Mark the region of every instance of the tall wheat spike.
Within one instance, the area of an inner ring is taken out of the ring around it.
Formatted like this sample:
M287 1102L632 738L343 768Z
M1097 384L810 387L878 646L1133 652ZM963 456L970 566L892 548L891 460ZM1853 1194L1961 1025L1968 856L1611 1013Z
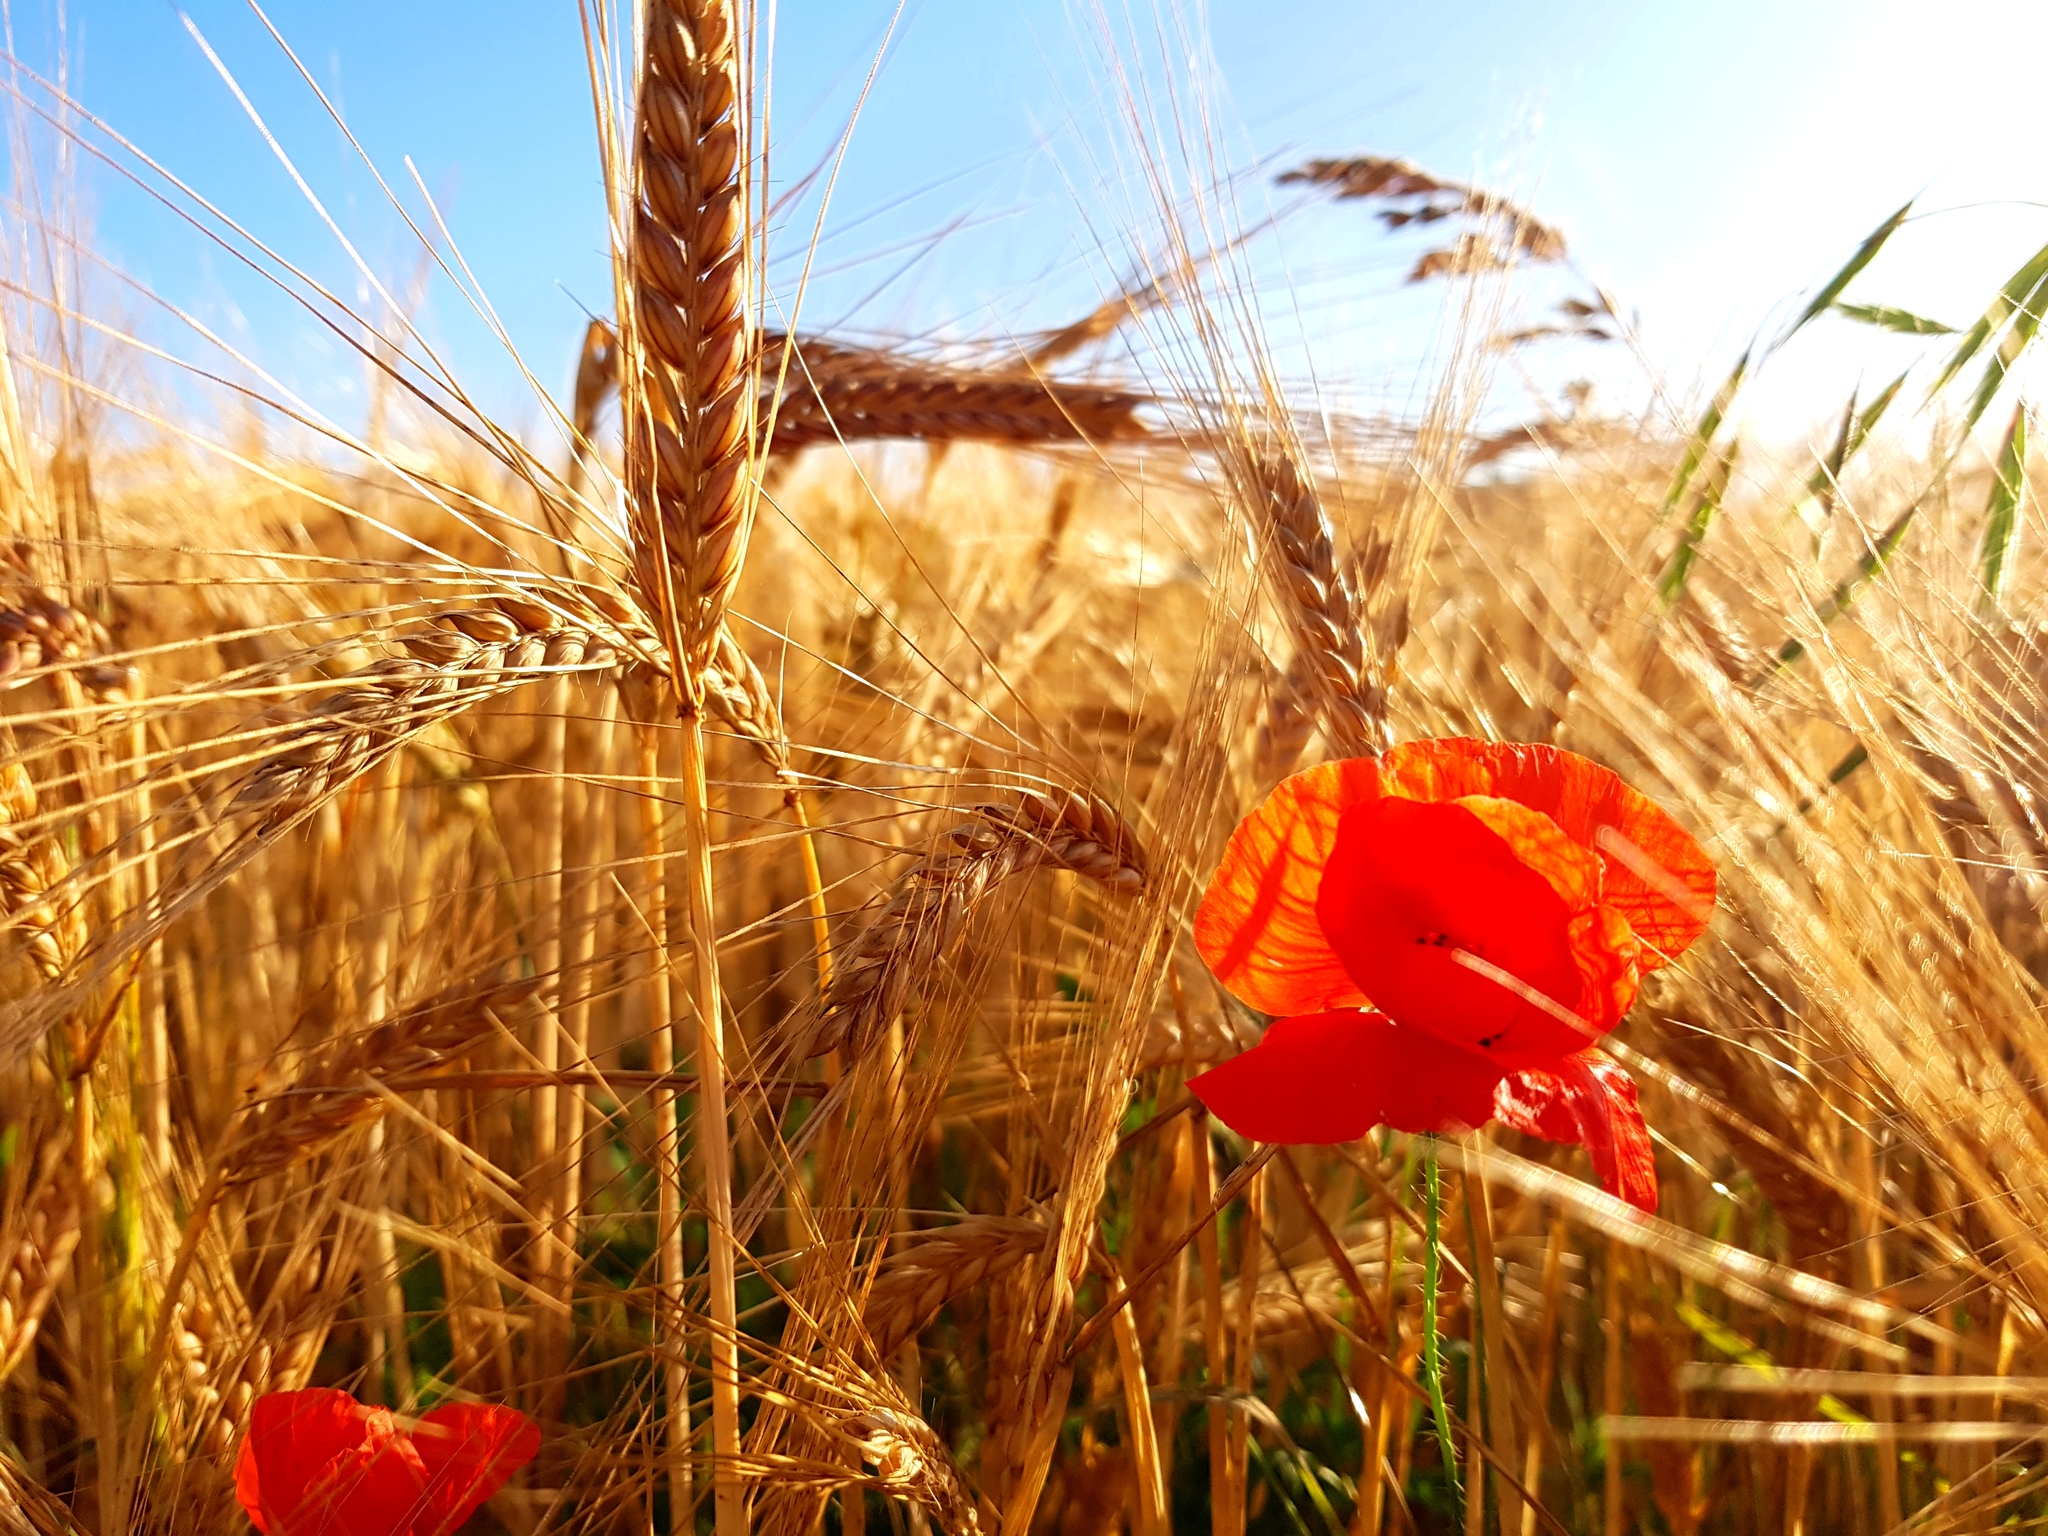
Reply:
M740 63L742 8L731 0L656 0L645 9L633 175L629 278L618 297L623 336L629 515L634 576L668 644L681 705L681 771L687 845L683 855L693 949L699 1106L695 1137L709 1228L714 1493L719 1536L741 1536L747 1522L740 1468L738 1329L731 1159L724 1073L724 1002L718 966L699 679L712 656L743 561L754 501L752 474L756 372L749 247L747 103ZM678 1275L664 1286L674 1303Z

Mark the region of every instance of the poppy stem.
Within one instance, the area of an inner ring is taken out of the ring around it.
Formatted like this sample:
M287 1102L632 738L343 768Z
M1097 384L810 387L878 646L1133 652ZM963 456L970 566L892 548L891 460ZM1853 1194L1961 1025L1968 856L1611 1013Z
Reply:
M1441 1187L1436 1137L1425 1136L1423 1165L1425 1209L1423 1368L1436 1433L1455 1508L1459 1501L1459 1478L1455 1444L1444 1390L1439 1331L1439 1299Z

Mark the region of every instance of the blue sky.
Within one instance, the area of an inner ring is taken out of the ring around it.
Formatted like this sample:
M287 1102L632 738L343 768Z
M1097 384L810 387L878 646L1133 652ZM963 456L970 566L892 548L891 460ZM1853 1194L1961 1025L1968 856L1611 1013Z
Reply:
M1774 306L1824 275L1891 209L1916 194L1926 209L1998 203L1916 222L1865 280L1863 294L1962 320L2048 235L2047 194L2019 62L2038 55L2043 18L2014 0L1727 0L1715 7L1615 0L1559 5L1215 1L1156 28L1153 8L1061 0L908 0L852 140L805 302L809 321L893 334L998 336L1056 323L1090 307L1154 217L1124 122L1133 79L1150 108L1164 109L1168 76L1207 80L1219 159L1234 172L1238 217L1255 223L1271 196L1259 174L1311 153L1384 152L1505 187L1566 231L1579 267L1639 313L1653 364L1681 393L1718 373ZM570 0L276 0L268 13L392 182L418 207L403 161L411 156L515 342L544 384L565 390L585 306L605 309L609 281L579 18ZM350 299L363 285L170 4L141 0L45 0L32 14L16 0L17 51L44 73L63 61L74 97L265 241ZM1355 205L1301 212L1256 249L1267 312L1319 374L1368 400L1413 394L1413 355L1443 296L1399 281L1417 245L1386 238ZM94 247L112 264L207 323L339 418L360 417L361 363L187 227L90 162L80 180ZM189 13L345 232L395 291L419 268L411 239L245 0L191 0ZM775 48L775 168L788 180L828 157L896 11L877 0L780 0ZM482 399L515 421L531 420L515 371L445 283L430 286L424 323ZM1882 364L1896 344L1837 329L1786 358L1779 370L1788 413ZM814 204L779 232L778 291L791 296ZM160 318L144 328L180 353L193 353ZM1206 40L1190 64L1173 28Z

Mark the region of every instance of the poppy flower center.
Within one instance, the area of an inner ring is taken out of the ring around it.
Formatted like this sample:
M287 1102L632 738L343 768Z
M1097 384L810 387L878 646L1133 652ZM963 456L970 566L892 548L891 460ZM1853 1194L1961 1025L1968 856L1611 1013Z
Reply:
M1376 1008L1398 1023L1513 1066L1547 1060L1584 1048L1587 1035L1557 1015L1575 1012L1584 985L1567 938L1572 912L1540 871L1531 867L1511 843L1463 804L1385 797L1353 807L1343 815L1317 897L1316 915L1346 970Z

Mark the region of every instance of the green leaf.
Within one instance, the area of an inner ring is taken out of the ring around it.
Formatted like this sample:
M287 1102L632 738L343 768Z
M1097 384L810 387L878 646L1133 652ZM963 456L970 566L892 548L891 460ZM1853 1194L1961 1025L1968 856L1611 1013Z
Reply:
M1809 500L1819 502L1825 514L1831 514L1846 464L1867 440L1872 430L1899 394L1908 375L1903 372L1859 413L1853 395L1845 410L1838 436L1830 452L1818 461L1806 481L1801 499L1785 516L1792 517Z
M2034 294L2048 275L2048 246L2044 246L2012 275L1984 314L1963 336L1941 374L1930 389L1930 394L1937 393L1961 371L1997 330L2001 330L2012 315L2023 307L2027 296Z
M2044 307L2048 307L2048 273L2045 273L2014 312L1994 354L1988 362L1962 427L1965 433L1974 427L2004 384L2006 378L2038 334Z
M1818 608L1816 615L1823 627L1830 624L1849 608L1861 587L1881 571L1896 552L1920 509L1917 503L1896 517L1860 559L1854 571L1838 583L1830 597ZM1803 643L1788 639L1777 651L1772 665L1750 682L1753 688L1777 670L1795 662L1805 654Z
M1853 279L1866 268L1905 220L1912 206L1910 200L1868 235L1846 264L1822 288L1780 340L1780 346L1806 324L1832 306Z
M1847 304L1838 302L1834 307L1837 313L1856 322L1903 334L1918 335L1937 335L1956 334L1955 328L1909 311L1891 307Z
M1727 379L1718 391L1697 426L1663 504L1662 512L1668 515L1682 500L1723 422L1748 373L1753 351L1746 350Z
M1730 442L1702 483L1686 525L1659 584L1659 593L1667 604L1675 603L1681 595L1700 547L1720 507L1740 446L1739 436Z
M1859 743L1834 765L1828 775L1828 784L1831 789L1839 786L1869 762L1869 750ZM1816 801L1813 797L1802 797L1796 808L1796 814L1803 817L1813 811ZM1785 831L1789 823L1780 822L1771 835L1775 837Z
M2027 448L2027 411L2024 401L2015 409L1998 462L1987 509L1986 522L1980 559L1980 572L1985 599L1994 604L2001 596L2009 571L2009 559L2026 490L2025 463Z
M1821 288L1794 322L1758 357L1754 347L1744 353L1697 426L1662 506L1663 513L1668 516L1684 499L1750 369L1753 357L1759 364L1817 316L1832 308L1850 282L1869 265L1907 216L1912 205L1910 200L1868 235L1846 264Z

